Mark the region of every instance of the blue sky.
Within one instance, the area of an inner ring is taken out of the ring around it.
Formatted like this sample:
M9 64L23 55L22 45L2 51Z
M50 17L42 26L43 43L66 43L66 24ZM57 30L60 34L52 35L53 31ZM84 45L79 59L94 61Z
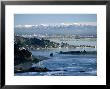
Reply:
M15 14L14 17L14 22L15 26L18 25L24 25L28 24L32 25L41 24L53 24L64 23L68 23L83 22L97 22L97 15L95 14Z

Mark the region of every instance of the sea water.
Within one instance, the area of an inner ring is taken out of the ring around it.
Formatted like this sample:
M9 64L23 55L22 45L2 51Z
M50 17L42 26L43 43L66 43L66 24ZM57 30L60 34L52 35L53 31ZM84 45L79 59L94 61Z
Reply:
M27 76L96 76L97 74L97 55L95 54L84 55L80 55L64 54L60 54L57 52L61 51L72 50L74 49L59 48L61 49L55 49L41 50L31 51L34 56L44 56L49 58L49 59L38 62L40 63L34 64L33 63L33 67L38 66L45 68L43 67L45 67L53 71L47 72L35 72L19 73L18 73L14 75ZM83 47L82 49L80 47L79 49L77 48L73 50L75 50L75 51L80 49L80 50L83 50ZM50 57L50 53L53 53L53 57ZM93 48L89 49L91 48L88 49L88 48L85 50L94 50Z

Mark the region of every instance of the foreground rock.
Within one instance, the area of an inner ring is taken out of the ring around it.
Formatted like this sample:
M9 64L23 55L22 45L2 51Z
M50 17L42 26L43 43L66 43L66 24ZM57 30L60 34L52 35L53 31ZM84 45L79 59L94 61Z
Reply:
M50 71L50 70L46 68L36 67L32 67L28 69L21 69L23 68L19 69L17 69L13 72L17 73L30 72L46 72Z
M15 73L28 72L43 72L50 71L46 68L36 67L32 67L33 63L34 63L34 64L44 60L45 60L49 59L47 57L39 56L33 56L31 52L26 49L22 46L17 44L14 44L14 71Z
M46 60L49 58L41 56L34 57L36 56L32 56L33 59L32 60L28 60L26 61L25 59L25 61L14 66L14 69L15 73L28 72L43 72L50 71L46 68L36 67L32 67L33 63L34 63L34 64L44 60Z

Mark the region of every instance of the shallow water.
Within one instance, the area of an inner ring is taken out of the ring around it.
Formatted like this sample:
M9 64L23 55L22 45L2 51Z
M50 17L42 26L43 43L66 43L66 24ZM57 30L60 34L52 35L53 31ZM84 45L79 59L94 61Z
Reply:
M49 69L53 71L47 72L31 72L21 73L17 73L14 75L25 76L96 76L97 74L97 56L96 54L92 55L94 54L88 55L80 55L64 54L58 54L57 52L61 51L65 51L74 50L72 51L81 50L82 52L83 48L70 49L62 48L64 49L59 48L61 49L51 49L31 51L34 56L38 56L38 55L47 57L50 59L42 61L36 64L33 64L33 68L35 66L39 66L48 68ZM97 49L91 48L87 48L86 50L93 51ZM48 54L53 53L53 57L48 56L50 55Z

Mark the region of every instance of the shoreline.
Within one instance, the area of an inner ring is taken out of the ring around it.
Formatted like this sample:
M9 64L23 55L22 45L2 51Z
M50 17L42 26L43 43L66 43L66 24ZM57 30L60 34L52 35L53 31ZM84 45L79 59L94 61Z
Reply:
M15 73L19 72L17 73L22 72L20 73L25 72L29 71L28 72L30 71L31 72L36 72L34 71L38 72L36 71L41 72L49 71L49 69L40 67L39 65L39 67L35 67L35 69L31 69L34 67L32 67L33 63L39 63L41 61L49 59L49 58L42 56L32 56L32 61L27 61L23 63L17 64L19 65L14 66L14 73Z

